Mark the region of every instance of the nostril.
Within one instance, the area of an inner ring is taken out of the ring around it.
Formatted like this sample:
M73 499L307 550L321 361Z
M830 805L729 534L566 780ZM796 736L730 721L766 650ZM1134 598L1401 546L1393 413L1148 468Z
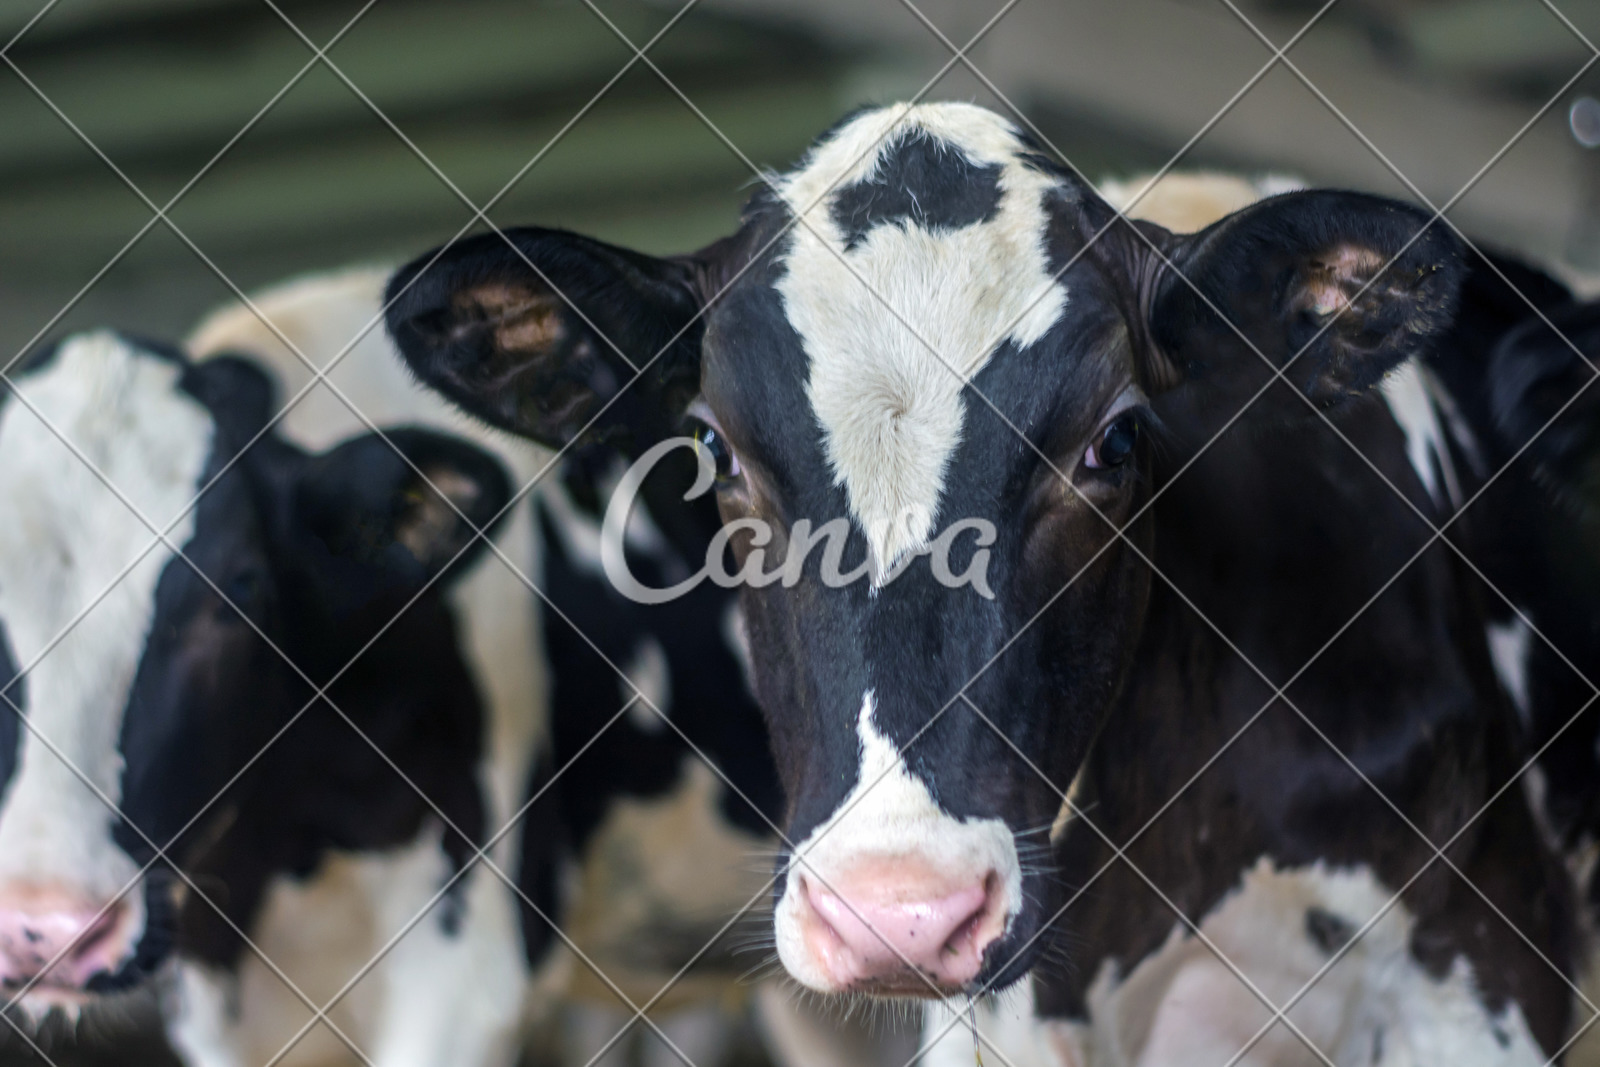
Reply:
M802 898L801 927L811 961L828 975L827 984L839 988L871 986L925 996L931 983L946 990L967 986L981 970L985 951L1003 934L1008 912L1004 880L996 871L986 871L980 878L954 880L929 865L897 857L892 861L858 865L828 885L802 875L796 885Z
M970 951L981 957L985 950L1002 933L1005 919L1002 880L997 872L990 871L983 880L983 894L976 907L967 918L960 923L941 948L946 955L955 956Z
M82 989L96 975L115 972L132 946L138 927L136 910L124 901L98 906L84 905L82 898L61 889L26 886L0 890L0 983L11 985L37 981L54 988Z

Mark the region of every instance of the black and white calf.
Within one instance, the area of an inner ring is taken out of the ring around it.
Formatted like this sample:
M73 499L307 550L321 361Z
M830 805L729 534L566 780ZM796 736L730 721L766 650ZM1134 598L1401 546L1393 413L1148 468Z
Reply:
M1240 210L1192 237L1123 220L1001 118L972 105L940 104L864 112L844 121L749 205L739 233L689 257L657 260L559 231L514 230L519 256L494 239L462 244L397 274L389 328L417 373L474 414L549 444L619 433L662 436L687 417L716 468L716 497L734 537L756 683L788 800L774 927L787 971L815 991L930 997L1006 987L1031 970L1058 1055L1074 1064L1227 1062L1273 1014L1204 944L1216 945L1272 1004L1331 967L1287 1016L1335 1061L1541 1064L1565 1036L1568 992L1560 971L1571 928L1562 874L1514 789L1471 822L1514 770L1509 723L1492 673L1477 590L1438 545L1401 573L1427 527L1312 410L1321 409L1421 509L1432 506L1391 413L1364 393L1450 326L1463 267L1455 243L1415 209L1373 196L1323 191L1292 193ZM1397 811L1449 851L1528 942L1444 867L1413 878L1435 854ZM1249 1062L1283 1062L1308 1055L1280 1023ZM821 559L799 560L834 519Z
M374 926L423 916L330 1016L377 1064L506 1063L513 1052L523 964L513 938L515 916L478 869L451 883L483 838L488 813L479 778L486 708L450 604L475 553L470 527L488 523L510 497L508 476L492 455L457 439L412 428L356 436L324 451L302 451L271 432L249 446L274 409L273 384L256 365L233 357L194 365L175 353L104 331L69 337L20 373L0 404L0 633L0 681L10 705L0 723L0 982L34 1014L59 1004L74 1010L152 979L179 952L172 1037L191 1064L219 1067L265 1062L314 1018L274 969L322 1006L376 953ZM323 1062L343 1044L318 1025L285 1062ZM340 881L357 906L331 914L304 880ZM322 962L341 953L355 965L337 975Z
M608 1064L628 1061L636 1044L645 1064L677 1065L678 1057L641 1027L620 1044L612 1040L632 1017L612 987L637 1004L655 1000L650 1014L676 1046L702 1067L718 1063L753 990L770 1050L783 1062L873 1063L879 1043L860 1034L830 1031L819 1045L814 1021L774 989L739 980L757 961L738 952L765 913L759 856L772 852L769 822L781 817L776 777L762 720L747 685L734 592L708 584L675 602L651 607L621 597L601 572L601 517L621 466L615 451L573 451L510 513L495 538L500 553L477 556L452 596L481 688L493 694L486 747L492 828L503 826L521 806L530 758L546 769L566 767L540 805L494 855L546 917L521 909L527 968L542 975L528 997L527 1021L544 1021L553 1002L561 1003L566 1056L581 1064L609 1045ZM291 397L310 387L282 421L283 433L308 448L365 428L346 401L379 424L421 424L464 436L501 458L518 490L545 470L553 455L470 419L412 378L381 328L367 329L381 314L387 272L352 270L291 281L210 316L187 342L195 356L242 350L274 369ZM666 584L697 564L719 524L714 501L683 501L680 472L664 468L645 482L626 538L628 567L652 585ZM550 932L554 917L588 962L572 961ZM320 366L339 359L323 385L285 341ZM718 936L734 913L758 899L753 917ZM325 965L348 974L349 966L330 955ZM560 820L560 841L549 838L554 819ZM727 776L714 775L701 753Z
M1595 465L1600 456L1600 427L1591 361L1600 356L1600 305L1580 302L1563 281L1515 257L1492 251L1469 256L1459 311L1449 331L1427 358L1386 377L1381 394L1406 438L1406 452L1440 519L1452 519L1451 538L1486 578L1487 639L1496 673L1515 710L1526 756L1538 758L1525 781L1545 827L1585 893L1592 937L1569 950L1581 978L1591 989L1597 977L1592 928L1600 898L1594 867L1594 843L1600 837L1600 715L1590 703L1595 664L1600 662L1600 551L1596 531ZM1229 197L1248 203L1264 195L1259 186L1227 175L1169 175L1154 188L1158 195L1134 208L1142 218L1153 210L1181 217L1197 230L1222 215L1212 205ZM1569 1055L1569 1062L1589 1062L1600 1046L1587 1039ZM1136 179L1111 189L1126 198L1145 183Z

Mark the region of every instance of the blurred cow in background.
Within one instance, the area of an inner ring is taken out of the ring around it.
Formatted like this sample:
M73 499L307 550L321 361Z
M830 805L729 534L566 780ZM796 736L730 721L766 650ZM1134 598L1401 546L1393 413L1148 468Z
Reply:
M504 468L488 453L456 438L413 428L353 435L326 449L304 451L269 430L274 384L257 365L231 356L193 365L176 352L106 332L70 336L22 369L0 406L0 676L7 703L0 729L0 980L33 1016L59 1005L73 1012L144 985L179 951L170 1034L196 1067L242 1067L270 1059L306 1026L311 1031L284 1062L308 1064L345 1051L330 1028L308 1024L349 980L366 977L329 1017L378 1064L505 1064L514 1053L524 963L513 941L515 916L484 870L468 868L491 811L478 773L485 753L485 702L451 604L481 546L472 531L492 523L512 491ZM379 956L375 927L419 919L393 950ZM294 996L279 975L297 984L315 1007Z
M820 1017L777 987L744 978L758 970L769 912L765 866L781 804L764 725L749 690L735 592L705 583L688 596L655 606L619 595L600 566L600 525L622 465L613 450L573 450L560 457L480 424L413 380L380 325L387 271L354 270L289 282L214 314L192 334L187 348L198 357L238 350L264 362L286 383L285 399L305 394L283 417L284 434L309 446L376 423L424 425L463 436L497 455L511 472L515 493L538 479L527 502L513 505L495 539L500 551L477 556L457 596L463 628L493 695L487 744L492 827L512 818L527 791L517 783L537 752L536 792L562 767L541 804L560 815L560 845L548 841L550 819L525 818L519 887L545 914L524 905L520 914L530 968L560 964L564 1061L582 1064L605 1049L604 1067L640 1057L645 1067L673 1067L679 1055L642 1026L617 1042L633 1015L620 997L645 1006L672 1044L699 1067L714 1065L730 1053L754 991L762 1039L779 1062L838 1067L909 1057L909 1040ZM666 586L699 564L720 522L710 501L683 501L693 465L664 465L640 487L641 505L629 519L625 549L628 566L647 586ZM550 932L556 918L582 958L574 961ZM528 1020L548 1015L545 981ZM331 369L321 382L303 359Z

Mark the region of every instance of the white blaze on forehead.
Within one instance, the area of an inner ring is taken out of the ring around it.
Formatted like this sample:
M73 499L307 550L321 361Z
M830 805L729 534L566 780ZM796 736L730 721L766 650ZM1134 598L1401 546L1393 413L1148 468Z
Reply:
M853 515L867 535L879 576L906 552L925 547L931 534L950 458L960 441L963 419L962 385L1008 340L1024 347L1040 339L1057 321L1067 301L1066 288L1050 276L1045 197L1059 182L1023 162L1024 145L1012 125L987 110L963 103L890 107L859 116L814 149L800 169L780 180L779 192L805 224L795 227L779 288L788 320L803 341L809 362L808 394L836 483L845 487ZM876 226L846 252L847 236L831 215L836 192L874 177L887 154L906 138L920 134L975 167L998 167L999 205L994 218L954 229L927 230L908 221Z
M838 808L797 846L786 877L785 890L775 913L775 934L780 959L793 976L814 988L828 988L829 980L803 944L798 877L806 873L826 886L862 862L913 859L926 868L947 873L954 884L979 884L992 872L1001 883L1009 921L1022 907L1022 880L1014 837L1002 819L956 818L941 810L923 781L911 773L895 744L875 727L874 692L866 691L856 724L861 750L857 783Z
M0 608L19 666L27 666L154 538L153 534L27 406L13 398L0 408L0 493L7 513L0 525ZM111 333L97 333L68 340L44 370L18 380L19 392L160 529L190 504L210 450L214 424L204 406L176 390L178 366L142 353ZM106 797L120 802L122 715L152 621L156 582L173 553L158 547L137 564L26 677L29 724ZM94 900L120 890L137 868L111 841L112 812L67 765L26 730L21 735L21 760L0 804L0 881L51 882L77 888ZM182 546L193 533L192 513L168 534L171 543Z

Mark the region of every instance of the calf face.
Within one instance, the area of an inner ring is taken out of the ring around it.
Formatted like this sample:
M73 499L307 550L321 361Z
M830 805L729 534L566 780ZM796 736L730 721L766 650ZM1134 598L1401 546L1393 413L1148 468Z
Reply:
M297 797L314 790L298 777L270 780L276 767L325 787L315 761L326 760L327 708L317 707L258 762L253 759L314 693L272 645L291 657L319 687L456 556L469 539L451 504L481 525L509 497L504 475L489 456L449 438L411 430L392 434L405 459L374 437L358 438L321 455L307 455L268 435L247 448L272 411L269 381L240 359L197 365L107 332L70 337L22 374L0 408L0 661L5 706L0 729L0 979L7 997L27 985L26 1007L74 1004L136 984L167 956L177 932L172 865L199 863L240 824L262 824L252 804L293 824L297 843L338 840L338 827L302 814ZM373 732L403 727L405 708L349 699ZM229 915L246 922L251 887L227 885ZM425 596L411 616L420 627L438 610ZM448 502L427 487L408 460L451 497Z
M1355 193L1299 192L1252 206L1189 238L1121 220L1087 186L1052 165L1007 122L975 106L943 104L863 112L826 135L800 165L753 199L737 235L685 259L655 260L562 232L526 229L456 245L397 274L388 327L418 375L482 418L553 445L618 440L638 450L687 419L726 520L746 531L731 541L738 572L758 576L742 592L755 679L788 798L775 924L779 954L791 974L813 989L925 996L1015 980L1031 962L1033 937L1062 890L1029 857L1036 855L1129 664L1148 585L1145 523L1117 536L1150 493L1149 399L1158 393L1218 426L1266 387L1250 417L1270 421L1329 406L1372 384L1449 321L1458 273L1455 246L1409 207ZM834 519L839 541L806 564L803 540Z

